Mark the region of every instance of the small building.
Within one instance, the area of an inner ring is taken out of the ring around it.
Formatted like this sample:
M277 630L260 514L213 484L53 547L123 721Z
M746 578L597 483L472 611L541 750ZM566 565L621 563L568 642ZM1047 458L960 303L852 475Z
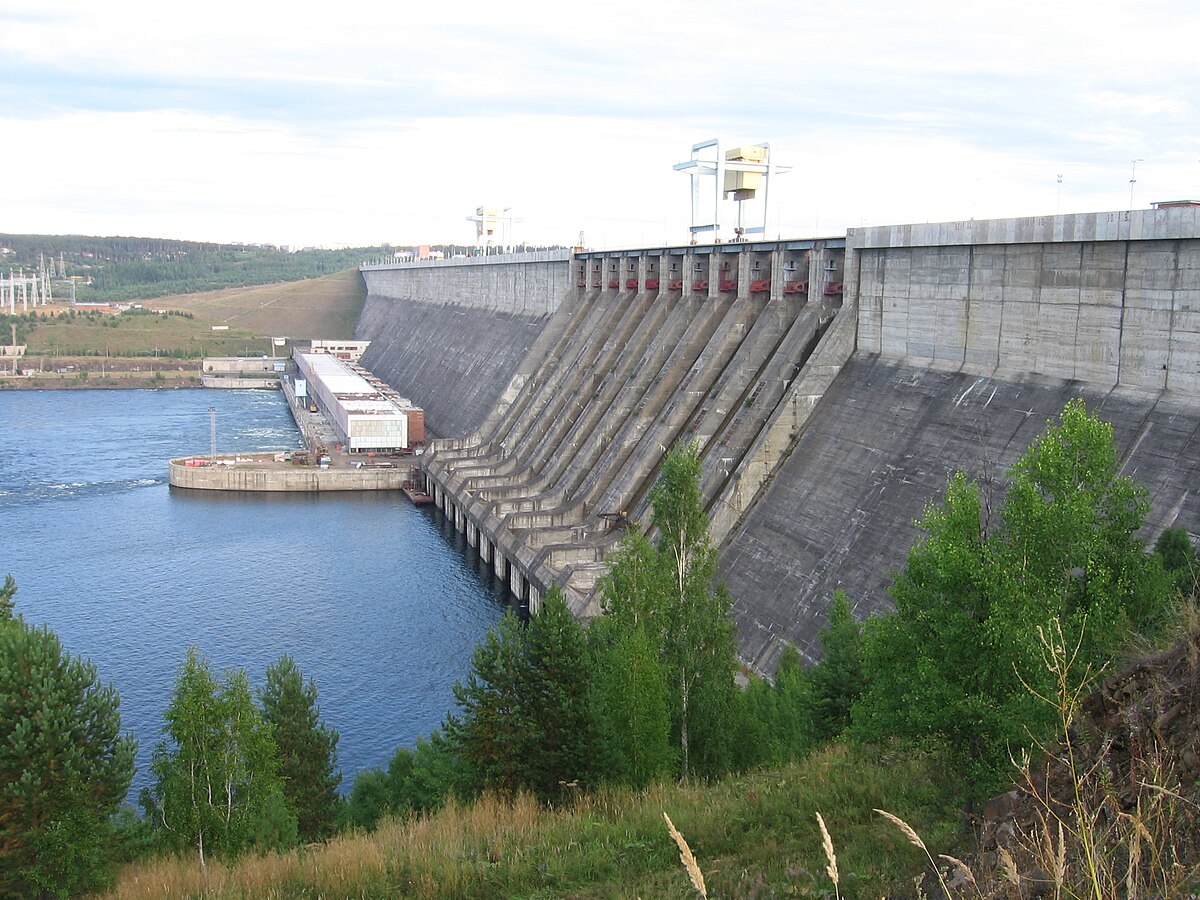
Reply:
M424 412L357 364L334 352L316 352L297 349L293 355L300 378L305 380L308 397L322 409L348 451L355 452L408 450L424 442ZM368 342L340 342L364 344Z
M312 340L311 345L311 352L332 354L340 359L356 362L362 357L371 341L339 340Z

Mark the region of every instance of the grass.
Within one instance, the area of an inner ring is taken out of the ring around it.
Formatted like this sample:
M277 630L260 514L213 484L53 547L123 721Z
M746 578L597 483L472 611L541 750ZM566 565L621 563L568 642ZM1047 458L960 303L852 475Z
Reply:
M169 897L528 897L695 897L694 877L702 870L709 897L743 896L758 891L817 897L832 891L815 812L821 811L838 848L840 884L844 896L879 896L919 875L922 859L903 851L905 843L871 810L880 805L895 809L927 831L948 840L958 825L957 805L945 794L938 759L912 754L877 757L836 744L802 763L704 785L658 785L640 793L614 789L579 798L571 809L544 810L528 797L509 802L490 796L468 805L453 804L435 814L411 821L387 820L375 833L340 837L320 849L246 858L233 864L210 863L205 877L191 856L144 861L124 868L109 896L116 898ZM681 850L664 825L666 812L694 855L692 876L679 866Z
M39 358L84 357L133 358L149 356L182 356L191 360L206 356L255 355L270 351L265 337L282 336L298 339L351 337L365 300L365 287L356 269L332 275L296 282L169 296L146 301L144 307L191 313L192 317L147 315L60 315L39 319L28 335L25 367L36 367ZM228 331L213 332L212 325L227 325Z
M209 323L221 324L260 335L288 336L299 339L324 338L351 338L365 301L365 286L357 270L352 269L331 275L302 281L189 294L173 295L146 302L148 306L186 311Z
M258 354L267 352L267 343L250 331L230 329L226 332L213 332L208 322L178 316L134 315L77 316L73 318L61 315L54 318L40 320L30 334L22 367L36 367L39 358L58 359L64 357L106 357L121 358L183 355L194 360L206 355L241 355L247 348Z

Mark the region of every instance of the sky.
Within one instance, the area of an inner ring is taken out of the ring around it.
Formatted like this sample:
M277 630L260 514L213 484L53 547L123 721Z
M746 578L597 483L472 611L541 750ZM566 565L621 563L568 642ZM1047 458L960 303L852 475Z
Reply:
M416 3L114 0L0 0L0 233L81 233L306 246L474 243L477 206L508 210L515 242L558 244L608 248L687 243L690 218L690 176L674 170L697 142L718 138L723 148L768 142L774 163L791 169L772 178L764 232L768 238L833 235L855 226L1145 208L1153 201L1200 197L1200 4L1189 2L1037 2L849 0L840 3L641 0ZM746 210L746 225L764 224L760 203ZM737 216L729 202L721 215L730 227Z

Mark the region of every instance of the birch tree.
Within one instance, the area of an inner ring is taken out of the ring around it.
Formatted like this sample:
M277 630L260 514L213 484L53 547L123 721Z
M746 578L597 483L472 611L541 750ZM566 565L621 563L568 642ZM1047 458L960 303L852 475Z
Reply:
M176 846L195 848L201 868L205 869L208 857L216 853L236 855L252 843L257 821L272 812L273 799L281 793L276 749L269 727L254 704L245 670L228 671L218 683L206 661L193 646L182 665L170 705L165 713L164 738L154 750L152 768L156 781L152 794L157 825L164 829Z

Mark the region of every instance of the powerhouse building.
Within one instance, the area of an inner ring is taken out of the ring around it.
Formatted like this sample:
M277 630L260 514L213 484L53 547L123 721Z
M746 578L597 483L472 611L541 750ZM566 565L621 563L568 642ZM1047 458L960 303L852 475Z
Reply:
M349 452L391 452L410 449L424 442L424 411L357 364L330 352L295 349L293 356L298 370L298 378L304 380L310 400L319 404Z

